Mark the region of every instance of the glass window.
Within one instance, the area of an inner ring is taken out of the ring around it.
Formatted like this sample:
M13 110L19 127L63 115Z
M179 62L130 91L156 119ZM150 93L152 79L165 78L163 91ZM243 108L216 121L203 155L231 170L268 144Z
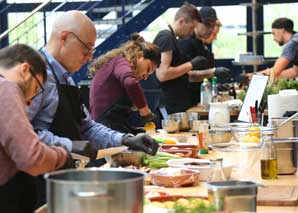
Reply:
M216 40L212 43L212 50L214 54L215 59L233 58L240 53L247 52L246 48L246 44L247 40L246 36L239 36L236 34L246 32L246 6L219 6L214 8L217 13L218 18L221 22L223 26L221 28L218 35Z
M160 16L156 19L145 29L141 32L141 34L144 38L145 40L150 41L152 42L158 32L164 29L168 29L167 26L172 23L175 15L178 10L178 8L171 8L166 11Z
M42 13L37 13L34 15L14 30L9 34L9 42L10 44L19 43L24 43L29 45L35 48L39 48L43 46L44 42L43 37L39 36L44 34L43 33L43 23L44 22L40 21L42 17ZM24 19L25 17L29 15L29 13L9 13L8 16L8 24L9 28L13 27L14 26Z
M297 30L297 26L296 28L295 25L297 25L297 13L298 3L284 3L282 4L276 4L264 5L264 31L270 31L271 33L271 26L273 21L278 18L282 17L286 17L291 19L294 21L294 30ZM282 51L282 47L277 44L273 39L272 35L270 34L269 34L264 36L264 53L265 57L279 57Z
M218 35L217 40L213 42L213 52L216 58L233 58L241 52L246 52L246 36L238 36L237 33L246 32L246 7L242 6L222 6L218 7L214 7L217 13L218 17L221 21L223 25ZM145 40L152 41L160 30L166 29L168 24L169 24L173 21L175 13L177 12L178 8L169 9L154 21L143 31L141 33ZM231 16L231 11L233 11L233 16ZM236 20L235 17L239 17Z

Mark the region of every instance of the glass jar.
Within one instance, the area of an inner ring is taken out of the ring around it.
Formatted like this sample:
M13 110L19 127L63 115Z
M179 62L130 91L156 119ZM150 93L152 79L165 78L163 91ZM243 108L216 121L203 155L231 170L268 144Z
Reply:
M225 175L223 171L223 167L222 164L223 160L222 158L218 158L216 159L210 159L211 166L210 167L210 172L208 177L207 182L214 182L221 181L225 181L226 179Z
M278 175L277 158L277 151L275 146L273 142L273 138L274 132L272 131L262 132L262 142L263 146L262 147L260 161L261 159L261 175L262 179L277 179Z

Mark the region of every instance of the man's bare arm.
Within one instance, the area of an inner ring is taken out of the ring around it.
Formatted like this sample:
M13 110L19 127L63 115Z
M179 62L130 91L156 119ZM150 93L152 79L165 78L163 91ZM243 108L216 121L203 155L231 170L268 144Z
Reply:
M168 51L166 52L162 52L161 57L161 63L159 67L156 71L157 78L162 82L165 81L175 79L190 71L192 68L192 64L189 62L183 64L176 67L172 67L170 66L172 61L172 51Z
M279 78L284 78L289 79L293 78L298 77L298 68L295 64L293 67L285 70L280 74Z

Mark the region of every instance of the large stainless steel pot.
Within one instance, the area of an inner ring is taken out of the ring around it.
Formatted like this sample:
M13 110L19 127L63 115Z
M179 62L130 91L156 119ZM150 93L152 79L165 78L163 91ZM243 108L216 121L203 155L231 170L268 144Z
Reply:
M143 213L143 202L144 186L143 182L144 178L144 173L132 170L118 169L108 169L88 168L90 169L72 170L64 170L47 174L45 176L47 184L47 191L48 213L96 213L100 212L105 213Z
M279 175L288 174L295 174L297 170L297 162L298 154L297 150L298 146L298 138L296 137L292 137L288 138L274 138L273 140L276 147L277 152L278 172Z

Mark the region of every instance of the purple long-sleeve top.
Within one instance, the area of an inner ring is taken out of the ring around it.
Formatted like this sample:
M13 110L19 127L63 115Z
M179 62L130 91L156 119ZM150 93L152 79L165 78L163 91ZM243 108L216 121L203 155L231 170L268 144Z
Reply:
M133 74L132 69L128 61L123 57L118 56L112 59L103 65L101 67L96 73L92 81L90 91L90 110L92 119L96 119L104 112L121 98L121 97L128 96L134 106L135 105L138 109L145 107L147 104L144 94L139 82Z

